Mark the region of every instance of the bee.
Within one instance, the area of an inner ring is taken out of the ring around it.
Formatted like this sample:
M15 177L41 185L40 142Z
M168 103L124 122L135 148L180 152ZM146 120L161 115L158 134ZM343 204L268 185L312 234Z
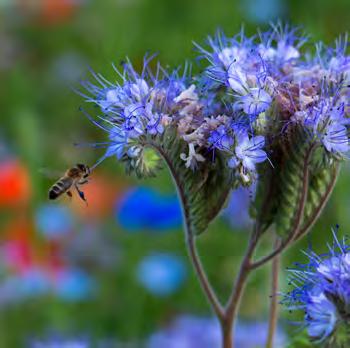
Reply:
M71 189L73 186L76 190L79 196L83 201L87 203L84 193L79 189L79 186L88 183L88 178L91 173L90 169L87 165L81 164L77 164L72 168L68 169L65 173L63 177L60 178L49 190L49 199L54 200L66 193L70 197L72 197Z

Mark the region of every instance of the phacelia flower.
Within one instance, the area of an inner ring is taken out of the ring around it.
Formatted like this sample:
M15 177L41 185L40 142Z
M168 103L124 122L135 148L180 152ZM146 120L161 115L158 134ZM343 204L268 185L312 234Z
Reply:
M238 143L235 149L235 154L229 161L228 165L231 167L235 167L241 164L245 170L250 171L255 171L255 167L257 163L260 163L266 160L267 156L266 151L262 150L265 144L265 140L263 136L258 136L249 138L247 134L243 134L238 136Z
M342 324L349 325L350 315L350 250L345 239L339 240L334 231L333 234L334 240L327 253L319 255L311 250L305 253L309 259L308 264L301 264L297 263L295 268L288 269L291 273L290 283L295 288L285 295L282 302L291 310L303 310L305 314L303 324L306 328L309 336L315 341L332 340L337 334L337 330Z
M167 71L158 64L154 69L150 67L150 59L146 58L139 74L128 60L121 71L116 69L120 81L112 83L99 74L92 73L97 83L82 82L87 94L82 93L88 103L94 103L101 113L93 117L84 111L89 119L97 126L108 133L108 141L95 144L96 147L106 147L106 151L97 165L107 157L114 156L126 163L127 171L154 173L146 169L144 148L155 143L180 149L176 157L183 161L184 170L200 171L205 166L215 164L217 156L232 170L234 178L245 186L257 179L264 162L278 168L281 160L278 156L284 141L283 133L293 134L293 130L301 128L310 136L305 141L314 143L315 147L323 147L328 159L344 159L350 147L349 137L350 103L350 56L346 54L347 38L338 39L334 48L318 44L313 52L302 48L306 40L299 29L277 24L267 31L248 38L243 31L231 38L221 33L209 38L207 47L197 46L205 64L203 72L192 77L187 66L183 70ZM177 148L170 140L173 136L179 144Z

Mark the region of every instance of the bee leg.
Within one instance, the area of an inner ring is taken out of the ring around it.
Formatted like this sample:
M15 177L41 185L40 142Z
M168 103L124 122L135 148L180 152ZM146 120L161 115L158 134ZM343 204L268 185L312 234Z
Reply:
M83 191L80 191L77 185L75 185L75 187L77 191L79 196L86 204L87 206L88 204Z
M87 183L90 181L88 179L84 179L80 181L79 180L79 185L82 185Z
M72 194L71 191L67 191L66 193L69 198L71 199L72 198Z

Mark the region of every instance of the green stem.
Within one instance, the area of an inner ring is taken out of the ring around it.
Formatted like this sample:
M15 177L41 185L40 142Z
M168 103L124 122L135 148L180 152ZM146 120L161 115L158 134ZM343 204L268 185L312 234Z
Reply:
M234 335L234 327L244 289L246 285L250 271L252 270L251 265L251 260L259 239L260 233L259 227L256 225L251 235L246 253L242 261L237 278L236 278L232 292L226 306L224 322L222 324L223 341L224 343L223 348L229 348L233 347ZM230 342L230 346L228 346L228 342Z
M189 230L187 226L185 229L186 231L187 249L198 279L201 285L202 289L206 296L208 301L217 317L221 321L224 315L224 312L222 306L217 297L209 281L198 254L193 234Z
M175 185L181 205L182 209L186 244L187 248L193 267L195 271L200 284L205 295L214 312L220 321L222 320L224 312L221 304L216 294L211 285L203 266L196 248L195 238L194 231L192 231L191 226L189 222L189 218L188 205L186 199L185 193L179 181L174 167L172 163L162 148L153 144L148 144L151 146L161 155L163 159L166 163L168 167Z
M280 254L274 258L272 262L271 275L271 292L270 296L271 300L270 306L269 321L268 337L267 339L266 348L273 348L274 339L278 318L278 305L277 300L278 282L280 263ZM279 242L276 238L275 247L278 247Z

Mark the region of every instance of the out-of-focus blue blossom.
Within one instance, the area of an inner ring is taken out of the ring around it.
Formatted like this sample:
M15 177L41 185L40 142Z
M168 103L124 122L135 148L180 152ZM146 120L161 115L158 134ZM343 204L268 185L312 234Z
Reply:
M70 211L67 207L55 204L46 204L39 207L36 213L36 224L39 232L43 234L46 238L51 239L56 239L67 233L71 231L73 227L73 217Z
M174 321L170 327L155 333L149 338L147 348L221 348L221 333L219 324L215 319L207 318L202 318L190 316L181 316ZM268 329L267 323L261 322L245 323L238 322L236 329L235 346L242 348L260 348L264 347L266 342ZM286 339L284 333L278 328L274 343L274 348L280 348L285 347Z
M118 203L116 209L117 220L124 230L131 232L135 232L143 230L153 232L161 232L179 228L182 222L182 214L180 205L176 195L168 195L162 194L150 188L141 187L129 190L125 195L121 202Z
M24 272L7 276L0 283L0 304L5 305L27 300L34 297L38 297L48 295L54 295L65 301L82 301L92 296L95 292L97 285L93 278L83 271L75 268L66 268L61 270L56 274L52 274L48 270L37 268L32 268Z
M51 286L51 282L48 273L43 270L39 268L33 268L28 270L20 275L21 279L20 284L21 282L20 290L24 297L39 296L46 293L50 290Z
M29 348L92 348L91 342L85 338L64 337L59 335L52 335L43 338L31 339L29 341Z
M286 5L286 0L241 0L241 7L247 19L256 23L267 23L272 21L280 17L283 13L285 9Z
M303 324L307 329L309 336L315 340L322 341L330 337L336 330L337 325L344 323L348 326L350 311L350 250L345 240L339 240L333 231L334 240L332 245L329 245L329 252L319 255L311 250L305 253L309 259L309 262L305 264L296 263L294 268L289 269L291 276L290 282L294 289L285 294L282 302L291 310L303 310L305 314Z
M249 206L251 201L251 197L253 194L254 189L252 188L239 187L231 193L228 204L227 208L223 211L223 215L229 222L232 227L236 229L246 228L253 222L249 215Z
M52 289L51 281L48 274L45 270L38 268L31 268L19 274L8 275L0 281L0 305L7 305L43 295L47 295Z
M186 267L184 261L179 257L175 255L162 253L154 253L144 258L138 266L137 271L137 278L140 283L144 287L151 293L157 296L168 296L176 292L183 285L186 278Z
M55 295L62 299L66 301L82 301L87 299L91 297L94 293L96 289L97 285L94 279L90 275L83 271L79 269L73 268L65 269L59 272L57 275L55 287Z

